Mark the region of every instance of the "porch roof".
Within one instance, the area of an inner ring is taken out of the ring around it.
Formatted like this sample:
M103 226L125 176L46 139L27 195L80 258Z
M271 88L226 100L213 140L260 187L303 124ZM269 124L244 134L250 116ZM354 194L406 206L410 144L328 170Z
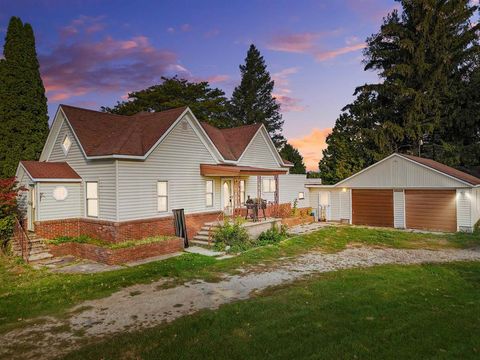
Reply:
M29 161L21 161L20 164L22 166L33 181L38 182L64 181L71 182L81 182L81 177L70 167L68 163L64 162L51 162Z
M246 175L244 176L253 175L259 176L280 175L285 174L289 171L285 169L272 169L260 168L248 166L225 165L205 164L200 164L200 169L201 175L206 176L239 176Z

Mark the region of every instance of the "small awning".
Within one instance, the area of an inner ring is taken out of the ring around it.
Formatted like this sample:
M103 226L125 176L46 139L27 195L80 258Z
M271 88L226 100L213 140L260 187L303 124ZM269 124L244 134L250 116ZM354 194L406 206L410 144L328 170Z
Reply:
M64 162L51 162L29 161L21 161L20 164L25 170L30 177L34 182L81 182L82 180L80 176L70 167L68 163Z
M252 175L257 176L261 176L280 175L285 174L289 171L285 169L273 169L259 168L247 166L225 165L200 164L200 169L201 175L206 176L250 176Z

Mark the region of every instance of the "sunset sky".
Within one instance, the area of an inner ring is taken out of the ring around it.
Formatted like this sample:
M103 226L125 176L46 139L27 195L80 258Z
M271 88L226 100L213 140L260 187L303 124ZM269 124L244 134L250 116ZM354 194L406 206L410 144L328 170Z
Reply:
M222 88L229 96L240 79L238 65L243 62L249 43L254 43L260 50L275 81L275 94L281 104L285 122L284 134L302 153L309 169L316 170L328 134L343 106L350 102L355 87L369 81L376 81L376 74L362 71L362 51L366 37L378 30L383 17L399 4L391 0L248 1L204 1L40 0L0 0L0 34L2 47L9 18L14 15L32 24L35 32L42 74L49 102L49 111L51 118L59 103L63 103L95 109L103 105L111 106L126 96L129 91L142 89L157 83L162 75L177 75L193 80L208 80L214 86Z

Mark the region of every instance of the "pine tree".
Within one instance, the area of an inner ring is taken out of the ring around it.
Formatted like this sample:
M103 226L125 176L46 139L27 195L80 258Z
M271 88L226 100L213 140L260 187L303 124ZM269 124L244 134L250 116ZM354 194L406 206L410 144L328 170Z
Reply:
M299 151L289 143L286 143L280 151L280 154L282 158L291 162L295 165L290 168L290 174L306 174L306 169L303 158Z
M242 78L240 85L234 89L229 105L229 113L232 120L237 126L258 123L263 123L278 149L284 144L285 140L281 133L284 122L280 113L280 106L272 94L274 86L274 82L266 68L265 60L256 47L252 43L247 53L244 64L239 66Z
M479 7L469 5L468 0L399 0L403 9L401 14L395 10L385 18L379 32L368 38L364 56L365 70L372 70L377 72L381 80L379 84L367 84L356 89L356 100L344 109L328 142L329 146L320 164L320 169L328 181L336 181L348 176L355 170L369 165L395 152L418 154L452 165L466 165L480 162L479 157L467 159L467 149L478 149L480 138L477 124L480 107L477 76L479 67L480 48L478 42L479 24L472 24L470 20Z
M183 106L189 106L192 111L199 120L206 121L212 125L220 128L231 127L232 125L228 119L226 106L227 100L223 91L217 88L211 88L208 82L201 82L197 83L175 77L170 78L162 77L162 83L137 92L133 92L128 95L129 101L119 102L112 108L106 107L102 107L102 111L125 115L131 115L143 111L162 111Z
M48 112L44 86L40 75L33 30L29 24L23 24L19 18L12 16L8 27L4 47L4 58L0 64L0 176L5 177L14 176L19 160L38 160L48 133Z

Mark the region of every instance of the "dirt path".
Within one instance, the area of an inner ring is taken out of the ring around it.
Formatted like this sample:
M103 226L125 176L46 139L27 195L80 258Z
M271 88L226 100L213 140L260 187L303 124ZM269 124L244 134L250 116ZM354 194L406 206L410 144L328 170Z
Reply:
M436 251L420 250L376 249L361 247L363 248L350 248L336 254L309 253L277 267L226 277L218 283L206 283L202 281L193 281L174 288L163 289L164 280L148 284L131 286L102 299L84 302L73 308L69 316L61 320L45 317L28 327L14 330L1 336L0 358L17 359L47 359L67 353L93 339L118 333L146 328L172 321L182 316L194 313L202 309L216 309L222 304L249 298L253 292L263 290L269 287L296 280L311 274L356 267L367 267L384 264L414 264L430 262L473 261L480 261L480 250L442 250ZM21 353L17 349L25 349Z

